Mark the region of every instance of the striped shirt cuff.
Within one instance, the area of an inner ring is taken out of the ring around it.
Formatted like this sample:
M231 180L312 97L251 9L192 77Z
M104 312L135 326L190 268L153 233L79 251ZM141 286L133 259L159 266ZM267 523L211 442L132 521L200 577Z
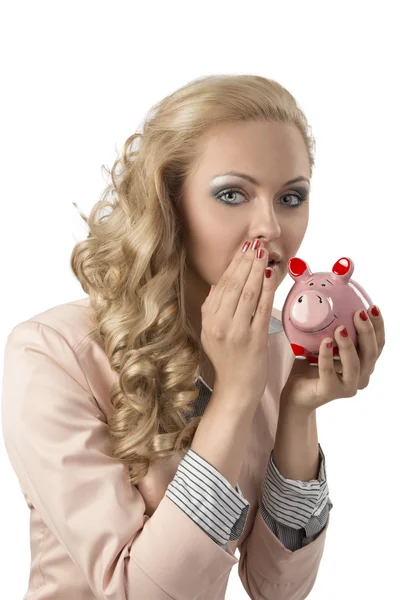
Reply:
M226 549L229 540L237 540L242 533L245 525L250 504L244 497L238 485L234 489L227 479L212 465L189 447L187 452L179 464L175 476L168 486L165 495L176 504L195 522L202 528L205 533L219 545Z
M318 517L313 516L305 529L297 529L284 525L277 521L266 512L260 500L259 503L260 511L264 521L284 546L293 552L313 542L320 534L324 528L328 519L329 511L333 506L329 499L324 509Z
M268 465L263 483L260 502L264 510L278 522L284 525L297 529L304 528L308 536L322 529L326 522L328 512L333 505L329 499L329 491L326 476L325 456L319 443L319 449L320 465L318 478L307 481L293 480L284 478L278 470L273 460L273 449L270 455Z

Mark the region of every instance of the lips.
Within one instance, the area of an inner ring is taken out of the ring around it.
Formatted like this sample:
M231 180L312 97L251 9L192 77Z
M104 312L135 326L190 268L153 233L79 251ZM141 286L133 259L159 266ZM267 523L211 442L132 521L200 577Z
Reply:
M268 252L268 265L272 264L276 264L280 262L282 258L280 254L279 253L275 251L271 251L271 250L267 248L265 240L261 240L261 245L259 246Z
M276 263L280 262L281 258L281 256L276 252L270 252L268 258L268 264L270 264L270 262Z

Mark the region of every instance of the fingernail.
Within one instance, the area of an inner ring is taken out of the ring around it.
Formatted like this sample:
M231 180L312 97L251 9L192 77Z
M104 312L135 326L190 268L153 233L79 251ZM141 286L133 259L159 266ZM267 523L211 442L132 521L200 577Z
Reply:
M374 316L379 316L380 313L378 308L376 307L378 306L373 306L372 310L371 311Z
M347 336L348 338L348 333L346 327L344 329L340 331L340 335L346 338Z
M272 273L272 269L268 268L265 269L265 274L266 278L270 278Z
M365 310L363 310L360 312L360 316L363 321L367 321L368 319L367 312L366 314Z
M326 342L326 346L327 348L331 348L333 343L332 341L327 343Z

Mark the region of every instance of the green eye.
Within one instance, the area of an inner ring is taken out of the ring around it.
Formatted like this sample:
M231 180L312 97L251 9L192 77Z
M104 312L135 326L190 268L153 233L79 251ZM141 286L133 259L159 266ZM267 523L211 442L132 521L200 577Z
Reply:
M244 203L242 202L232 202L221 199L222 197L232 193L236 194L238 193L244 197L244 193L240 189L234 188L230 188L217 192L214 196L217 200L223 204L233 206L238 206ZM290 196L298 198L298 204L286 204L288 208L293 209L300 207L306 200L305 194L300 192L298 193L288 193L283 195L282 197Z

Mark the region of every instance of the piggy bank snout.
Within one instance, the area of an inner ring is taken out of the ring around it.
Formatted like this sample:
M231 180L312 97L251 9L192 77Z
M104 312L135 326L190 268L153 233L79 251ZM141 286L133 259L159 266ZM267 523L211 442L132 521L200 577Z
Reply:
M305 291L298 294L294 299L290 309L289 317L290 321L295 328L301 331L307 332L311 332L322 329L330 324L335 319L330 301L323 295L315 291Z

